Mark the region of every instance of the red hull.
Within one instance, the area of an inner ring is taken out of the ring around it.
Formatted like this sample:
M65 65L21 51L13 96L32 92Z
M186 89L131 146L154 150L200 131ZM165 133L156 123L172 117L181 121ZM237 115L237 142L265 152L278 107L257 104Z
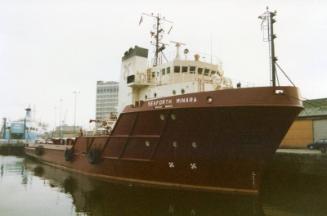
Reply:
M297 89L290 87L281 87L277 90L283 90L283 94L276 94L275 89L268 87L264 88L257 88L222 90L213 92L205 92L160 99L144 103L140 102L134 107L127 107L120 116L111 135L106 137L79 137L74 147L74 159L69 162L65 161L63 150L53 150L45 148L42 155L36 156L32 147L26 149L27 154L37 157L43 161L90 175L96 176L111 180L125 181L138 184L162 187L182 188L186 189L254 194L258 193L261 183L262 175L265 165L272 157L290 126L302 108ZM91 164L87 158L90 150L98 149L102 154L97 164Z

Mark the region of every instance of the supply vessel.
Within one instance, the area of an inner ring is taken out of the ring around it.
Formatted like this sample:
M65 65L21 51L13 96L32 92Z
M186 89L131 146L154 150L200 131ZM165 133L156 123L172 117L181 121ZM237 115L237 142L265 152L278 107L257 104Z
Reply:
M166 19L158 15L144 14L153 18L156 22L152 36L154 40L155 53L152 65L148 68L148 50L137 45L123 53L119 89L119 116L113 125L109 135L99 136L79 136L72 145L34 144L25 148L27 154L45 163L69 170L100 178L105 180L137 185L192 190L258 195L265 169L292 123L303 108L298 88L293 86L280 86L276 84L273 28L272 27L274 13L267 10L262 16L263 21L268 22L269 29L272 72L272 85L263 87L242 87L239 83L235 88L230 79L226 77L221 65L203 61L197 53L193 59L189 59L187 49L183 51L184 57L180 56L179 50L183 43L174 42L177 48L176 57L171 61L164 61L165 57L162 53L166 46L162 41L163 28L162 24Z

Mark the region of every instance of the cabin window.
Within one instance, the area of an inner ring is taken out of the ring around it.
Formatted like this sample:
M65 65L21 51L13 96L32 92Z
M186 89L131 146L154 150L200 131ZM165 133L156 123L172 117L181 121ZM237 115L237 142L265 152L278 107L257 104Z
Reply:
M202 74L203 70L203 68L198 68L198 74Z
M190 73L194 74L195 72L195 66L190 66Z
M211 71L211 75L216 74L216 71Z
M184 73L188 71L188 67L187 66L183 66L182 69L183 74Z
M154 97L156 98L157 97L157 93L154 93Z
M145 95L145 99L147 99L147 95Z
M170 67L167 67L166 70L167 74L171 73L170 72Z
M206 75L206 77L209 73L209 69L205 69L204 71L204 75Z
M173 95L176 95L176 91L174 89L172 92Z
M180 66L174 66L174 71L175 73L179 73L180 71Z
M159 70L157 73L158 78L160 75Z
M163 68L162 71L162 75L165 75L165 68Z
M181 89L181 94L184 94L185 92L185 90L183 89Z
M155 76L155 72L152 72L152 78L156 77Z

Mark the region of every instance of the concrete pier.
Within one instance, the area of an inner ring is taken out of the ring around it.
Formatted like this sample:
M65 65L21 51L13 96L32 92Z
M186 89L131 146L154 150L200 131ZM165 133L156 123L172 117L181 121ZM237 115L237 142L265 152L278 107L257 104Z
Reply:
M20 154L24 152L25 140L8 140L0 139L0 153L3 154Z
M294 149L278 149L274 157L272 162L269 166L269 170L292 173L314 175L327 176L327 154L323 154L318 150Z

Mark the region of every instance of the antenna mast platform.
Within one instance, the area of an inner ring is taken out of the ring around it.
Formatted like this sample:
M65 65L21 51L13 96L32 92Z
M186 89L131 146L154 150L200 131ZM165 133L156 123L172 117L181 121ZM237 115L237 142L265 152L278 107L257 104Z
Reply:
M163 36L163 35L165 32L164 28L162 26L163 22L166 22L172 24L173 22L168 20L164 17L163 17L159 14L155 15L152 13L150 14L142 13L142 14L140 22L140 25L143 20L143 15L146 16L150 17L155 19L155 25L153 26L154 30L150 32L151 36L153 39L154 40L150 42L155 46L155 56L153 64L153 66L157 66L159 63L159 54L166 48L165 46L167 45L162 42ZM173 27L171 26L167 33L168 35Z

